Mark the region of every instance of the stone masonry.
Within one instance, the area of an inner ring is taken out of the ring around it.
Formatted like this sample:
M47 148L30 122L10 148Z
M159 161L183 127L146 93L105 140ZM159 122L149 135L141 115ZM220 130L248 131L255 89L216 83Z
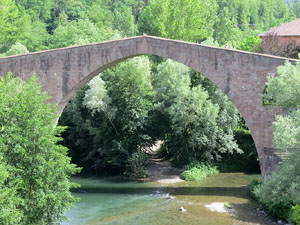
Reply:
M27 81L34 72L39 77L43 90L47 92L52 97L51 102L58 104L58 114L61 114L65 106L81 87L94 77L106 69L120 62L132 57L147 54L155 55L175 60L188 66L204 75L221 89L235 105L245 120L247 125L250 130L257 149L260 160L260 166L264 177L267 168L274 168L273 164L278 161L270 159L270 154L266 154L266 149L272 149L272 123L276 115L282 113L282 107L263 106L262 101L262 94L264 90L267 76L275 74L277 67L283 64L287 60L294 62L298 61L279 57L222 48L208 46L192 43L161 38L144 35L120 40L109 41L79 46L70 47L15 56L0 58L0 75L6 75L9 71Z

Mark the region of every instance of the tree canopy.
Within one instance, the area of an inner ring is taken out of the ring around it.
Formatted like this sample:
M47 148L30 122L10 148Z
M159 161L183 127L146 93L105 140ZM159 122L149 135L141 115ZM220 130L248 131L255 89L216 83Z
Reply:
M63 130L61 126L54 127L55 115L56 108L49 103L45 104L48 99L46 93L42 93L34 75L29 82L25 82L19 78L13 78L10 74L6 77L2 77L0 83L0 95L1 99L0 106L0 188L1 201L5 201L3 205L1 204L1 224L47 224L52 224L60 221L64 219L64 212L75 202L75 198L71 194L70 189L75 185L69 181L69 177L79 171L74 164L70 163L71 159L67 155L67 148L57 143L62 140L59 136ZM4 221L8 221L8 223L2 223Z

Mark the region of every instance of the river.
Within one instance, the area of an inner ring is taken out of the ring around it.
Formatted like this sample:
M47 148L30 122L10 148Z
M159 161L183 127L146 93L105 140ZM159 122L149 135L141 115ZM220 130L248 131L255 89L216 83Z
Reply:
M92 225L105 224L110 225L114 224L135 225L194 225L205 225L266 224L266 225L275 223L265 214L257 212L255 203L250 199L247 185L255 178L260 176L241 173L221 173L217 175L209 177L199 182L184 182L166 185L149 182L126 181L115 178L106 179L92 178L72 178L74 182L80 183L83 186L73 195L82 199L77 203L76 208L72 208L67 214L71 221L65 221L60 225ZM220 210L226 212L221 212L211 211L211 206L215 206ZM184 212L179 211L179 207L183 207L188 211ZM231 209L223 207L223 203L230 205Z

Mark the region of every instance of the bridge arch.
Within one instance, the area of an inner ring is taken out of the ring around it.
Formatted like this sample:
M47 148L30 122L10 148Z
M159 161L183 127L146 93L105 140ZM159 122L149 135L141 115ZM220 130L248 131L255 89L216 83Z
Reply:
M276 115L282 112L282 107L263 106L262 95L265 85L267 76L276 72L276 68L284 63L286 59L284 58L229 49L202 45L198 44L143 35L136 37L91 44L80 46L76 46L33 53L23 55L0 58L0 74L4 75L10 72L26 80L34 73L38 76L44 90L52 97L51 102L58 104L58 113L60 114L72 97L86 83L100 73L118 63L132 57L148 54L162 57L172 59L183 64L204 75L224 92L237 108L243 117L251 133L257 149L260 160L260 165L263 175L270 173L274 166L269 159L268 149L272 148L272 123Z

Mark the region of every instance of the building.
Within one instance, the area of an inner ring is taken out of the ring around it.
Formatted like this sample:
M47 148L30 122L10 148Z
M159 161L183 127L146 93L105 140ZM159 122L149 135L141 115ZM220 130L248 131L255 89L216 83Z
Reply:
M264 41L271 36L276 36L278 41L285 43L288 43L295 42L296 45L300 46L300 19L297 19L290 22L286 23L285 23L277 27L276 27L264 32L265 33L260 34L260 36L262 39Z

